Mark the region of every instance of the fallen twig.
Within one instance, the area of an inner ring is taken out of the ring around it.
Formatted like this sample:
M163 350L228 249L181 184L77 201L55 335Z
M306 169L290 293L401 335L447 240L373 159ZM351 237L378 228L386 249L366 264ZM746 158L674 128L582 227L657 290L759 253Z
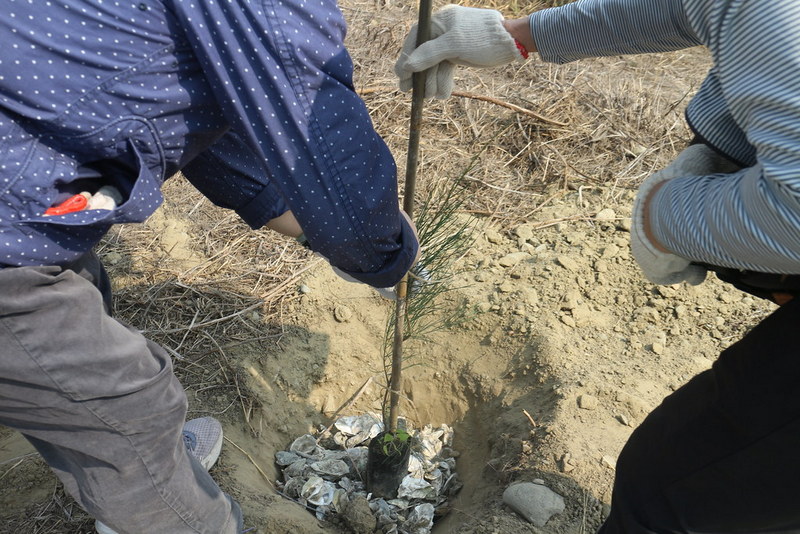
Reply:
M531 424L534 428L538 426L537 424L530 414L524 409L522 409L523 414L527 417Z
M269 486L277 493L281 494L274 485L270 479L257 463L252 457L252 456L234 442L228 438L224 437L225 441L229 443L247 457L257 470L261 476L265 479Z
M332 417L333 422L320 433L316 441L318 444L323 435L325 435L333 427L336 421L336 417L343 411L347 409L354 404L372 382L375 377L369 377L357 392L353 395L340 407L336 410Z
M455 96L488 102L531 117L542 122L557 126L564 127L568 126L568 123L563 122L543 116L531 110L500 100L496 98L467 92L457 91L453 91L451 96ZM378 92L399 92L397 88L382 86L364 88L357 90L358 94L362 96Z

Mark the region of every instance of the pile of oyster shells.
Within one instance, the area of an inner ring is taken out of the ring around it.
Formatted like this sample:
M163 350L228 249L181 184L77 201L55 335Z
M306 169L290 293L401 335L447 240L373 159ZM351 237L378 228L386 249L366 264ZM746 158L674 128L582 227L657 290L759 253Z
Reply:
M365 486L367 463L367 447L371 439L384 430L383 422L374 414L341 417L328 429L324 429L317 437L307 434L294 440L288 451L276 452L276 462L281 471L282 479L277 482L278 489L284 496L305 506L321 520L343 523L356 533L369 532L388 534L429 534L435 518L445 515L449 510L448 500L462 488L456 472L456 458L459 454L452 449L453 430L446 425L435 428L429 425L417 430L410 428L406 421L401 420L399 426L409 432L414 439L407 475L403 479L395 499L385 499L371 495ZM366 503L371 513L365 515Z

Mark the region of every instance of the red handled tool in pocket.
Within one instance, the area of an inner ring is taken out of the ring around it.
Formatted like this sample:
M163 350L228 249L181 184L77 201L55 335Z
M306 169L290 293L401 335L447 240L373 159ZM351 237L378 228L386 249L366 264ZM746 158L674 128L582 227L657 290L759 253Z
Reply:
M46 210L44 214L49 216L58 215L62 215L79 211L85 209L88 203L88 199L89 195L86 193L83 193L74 195L57 205L51 207Z

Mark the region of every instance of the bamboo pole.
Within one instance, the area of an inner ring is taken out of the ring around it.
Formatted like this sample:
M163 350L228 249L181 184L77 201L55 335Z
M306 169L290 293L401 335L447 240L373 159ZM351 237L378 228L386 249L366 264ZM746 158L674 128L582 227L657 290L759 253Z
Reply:
M418 162L420 135L425 88L425 71L412 75L412 100L403 205L403 209L413 221L414 200ZM403 346L408 280L407 273L396 286L396 294L395 327L393 339L392 366L389 386L390 408L388 426L390 432L396 432L399 413L399 406L402 387L402 372ZM418 19L417 47L430 39L430 25L432 9L432 0L420 0Z

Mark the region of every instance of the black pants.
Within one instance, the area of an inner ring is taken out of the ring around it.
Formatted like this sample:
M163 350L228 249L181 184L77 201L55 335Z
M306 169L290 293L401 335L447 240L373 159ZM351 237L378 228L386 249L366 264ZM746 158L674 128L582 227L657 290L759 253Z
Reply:
M695 533L800 533L800 299L796 298L774 312L741 340L724 351L711 369L699 375L664 400L633 433L618 460L610 515L598 534Z

